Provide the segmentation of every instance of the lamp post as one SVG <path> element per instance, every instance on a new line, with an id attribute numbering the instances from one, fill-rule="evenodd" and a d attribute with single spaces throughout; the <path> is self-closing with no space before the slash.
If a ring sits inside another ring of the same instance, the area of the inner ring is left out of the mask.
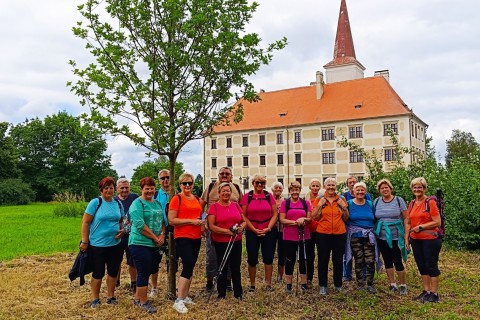
<path id="1" fill-rule="evenodd" d="M 243 184 L 243 193 L 245 193 L 245 190 L 248 189 L 249 181 L 249 176 L 244 177 L 240 176 L 239 178 L 239 182 L 242 186 Z"/>
<path id="2" fill-rule="evenodd" d="M 286 135 L 286 149 L 287 171 L 287 186 L 291 185 L 290 184 L 290 171 L 289 152 L 289 134 L 288 125 L 285 125 Z M 288 112 L 284 112 L 279 114 L 280 117 L 283 118 L 287 116 Z"/>

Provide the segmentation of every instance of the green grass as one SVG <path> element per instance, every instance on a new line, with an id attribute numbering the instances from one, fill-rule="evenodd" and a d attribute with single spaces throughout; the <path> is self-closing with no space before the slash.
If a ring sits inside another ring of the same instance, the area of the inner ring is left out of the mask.
<path id="1" fill-rule="evenodd" d="M 35 204 L 20 206 L 0 206 L 0 227 L 2 236 L 0 238 L 0 261 L 10 260 L 19 257 L 33 255 L 47 255 L 59 252 L 72 252 L 77 249 L 80 238 L 81 218 L 57 217 L 53 215 L 54 204 L 37 203 Z"/>

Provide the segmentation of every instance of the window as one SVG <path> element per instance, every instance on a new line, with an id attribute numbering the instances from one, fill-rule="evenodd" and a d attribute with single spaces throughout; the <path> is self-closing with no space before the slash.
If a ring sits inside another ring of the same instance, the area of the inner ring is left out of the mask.
<path id="1" fill-rule="evenodd" d="M 277 144 L 283 144 L 283 133 L 277 133 Z"/>
<path id="2" fill-rule="evenodd" d="M 363 156 L 361 152 L 357 151 L 350 151 L 350 163 L 354 163 L 363 162 Z"/>
<path id="3" fill-rule="evenodd" d="M 295 164 L 301 164 L 301 153 L 295 153 Z"/>
<path id="4" fill-rule="evenodd" d="M 411 123 L 411 134 L 413 138 L 414 136 L 414 123 Z"/>
<path id="5" fill-rule="evenodd" d="M 248 147 L 248 136 L 243 136 L 242 139 L 242 147 Z"/>
<path id="6" fill-rule="evenodd" d="M 227 167 L 231 167 L 230 168 L 233 166 L 232 163 L 232 157 L 227 157 Z"/>
<path id="7" fill-rule="evenodd" d="M 362 131 L 362 127 L 360 126 L 355 126 L 353 127 L 349 127 L 349 138 L 362 138 L 363 136 Z"/>
<path id="8" fill-rule="evenodd" d="M 284 178 L 282 177 L 278 177 L 277 180 L 279 182 L 284 186 Z"/>
<path id="9" fill-rule="evenodd" d="M 228 148 L 232 148 L 232 137 L 227 137 L 226 140 L 226 147 Z"/>
<path id="10" fill-rule="evenodd" d="M 335 153 L 333 152 L 326 152 L 322 153 L 322 163 L 325 164 L 334 164 L 335 162 Z"/>
<path id="11" fill-rule="evenodd" d="M 249 159 L 248 156 L 243 156 L 243 167 L 248 167 L 249 163 Z"/>
<path id="12" fill-rule="evenodd" d="M 384 149 L 384 161 L 392 161 L 396 160 L 396 156 L 395 151 L 393 148 L 387 148 L 389 149 Z"/>
<path id="13" fill-rule="evenodd" d="M 284 159 L 283 154 L 277 154 L 277 165 L 284 165 Z"/>
<path id="14" fill-rule="evenodd" d="M 211 142 L 211 149 L 217 149 L 216 139 L 212 139 Z"/>
<path id="15" fill-rule="evenodd" d="M 297 131 L 295 132 L 294 133 L 294 143 L 301 143 L 301 131 Z"/>
<path id="16" fill-rule="evenodd" d="M 265 134 L 260 134 L 259 137 L 259 145 L 264 145 L 266 144 L 265 139 Z"/>
<path id="17" fill-rule="evenodd" d="M 266 156 L 264 155 L 260 155 L 259 158 L 260 166 L 265 166 L 266 164 Z"/>
<path id="18" fill-rule="evenodd" d="M 391 130 L 394 134 L 398 134 L 398 124 L 396 123 L 385 123 L 384 126 L 384 136 L 388 136 L 389 134 L 389 130 Z"/>
<path id="19" fill-rule="evenodd" d="M 416 124 L 415 126 L 415 138 L 418 138 L 418 134 L 417 129 L 418 131 L 418 127 Z"/>
<path id="20" fill-rule="evenodd" d="M 322 141 L 333 140 L 335 139 L 334 128 L 331 128 L 327 129 L 322 129 Z"/>
<path id="21" fill-rule="evenodd" d="M 302 184 L 302 178 L 300 177 L 295 177 L 295 181 L 299 182 L 300 184 L 301 186 Z"/>
<path id="22" fill-rule="evenodd" d="M 217 160 L 216 158 L 212 158 L 211 161 L 212 168 L 217 168 Z"/>

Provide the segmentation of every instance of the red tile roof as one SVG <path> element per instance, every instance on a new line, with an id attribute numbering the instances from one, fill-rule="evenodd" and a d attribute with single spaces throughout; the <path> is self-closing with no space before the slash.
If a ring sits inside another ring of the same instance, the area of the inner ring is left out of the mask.
<path id="1" fill-rule="evenodd" d="M 316 100 L 316 86 L 314 85 L 269 92 L 263 92 L 259 94 L 261 101 L 254 103 L 243 101 L 244 113 L 243 120 L 237 124 L 233 123 L 229 126 L 218 126 L 213 129 L 215 133 L 261 129 L 312 124 L 326 124 L 332 122 L 392 116 L 406 115 L 411 114 L 410 110 L 383 76 L 365 78 L 333 83 L 324 85 L 324 93 L 320 100 Z M 281 118 L 280 113 L 287 113 Z"/>

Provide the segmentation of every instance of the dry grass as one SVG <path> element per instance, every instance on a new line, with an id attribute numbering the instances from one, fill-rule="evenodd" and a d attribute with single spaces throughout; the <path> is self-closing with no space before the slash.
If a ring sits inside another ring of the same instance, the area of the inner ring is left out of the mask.
<path id="1" fill-rule="evenodd" d="M 444 319 L 480 319 L 480 278 L 479 274 L 480 254 L 443 251 L 441 261 L 442 278 L 440 291 L 442 302 L 437 304 L 422 304 L 412 301 L 412 297 L 420 291 L 419 280 L 412 258 L 408 263 L 407 276 L 411 292 L 405 297 L 389 294 L 386 290 L 387 284 L 385 275 L 381 274 L 377 280 L 378 292 L 375 296 L 356 291 L 353 284 L 348 284 L 346 294 L 331 294 L 326 297 L 319 297 L 317 286 L 311 293 L 301 296 L 289 295 L 284 292 L 283 285 L 277 284 L 274 292 L 263 292 L 260 279 L 255 294 L 246 293 L 244 301 L 238 301 L 229 296 L 224 301 L 217 301 L 214 294 L 209 305 L 206 304 L 206 297 L 202 294 L 204 262 L 203 253 L 197 266 L 192 287 L 196 305 L 190 308 L 190 312 L 185 316 L 178 315 L 171 307 L 172 302 L 164 298 L 166 288 L 161 288 L 160 297 L 152 300 L 159 310 L 157 314 L 151 316 L 133 305 L 127 290 L 128 281 L 125 267 L 123 271 L 121 288 L 116 293 L 120 305 L 110 306 L 105 304 L 105 289 L 102 285 L 102 305 L 95 310 L 89 309 L 90 295 L 89 285 L 79 287 L 78 280 L 71 284 L 68 279 L 67 274 L 74 259 L 74 254 L 57 254 L 49 257 L 33 256 L 0 263 L 0 319 L 139 319 L 150 318 L 173 319 L 261 319 L 265 318 L 286 319 L 350 319 L 423 319 L 427 318 Z M 245 261 L 244 264 L 243 284 L 248 284 Z M 166 283 L 166 271 L 162 269 L 160 283 Z"/>

